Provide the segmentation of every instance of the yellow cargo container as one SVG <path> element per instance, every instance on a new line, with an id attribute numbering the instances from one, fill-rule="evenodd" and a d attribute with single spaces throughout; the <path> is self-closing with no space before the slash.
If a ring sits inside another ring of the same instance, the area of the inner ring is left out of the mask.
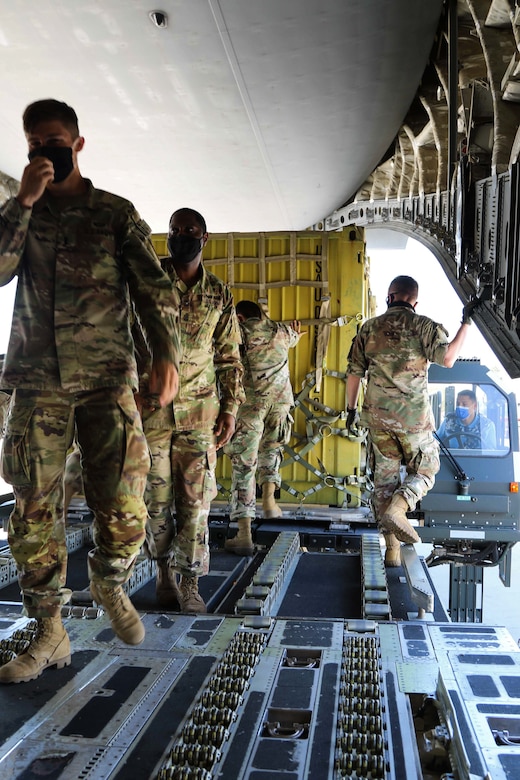
<path id="1" fill-rule="evenodd" d="M 296 402 L 292 440 L 286 449 L 281 471 L 282 481 L 281 502 L 357 507 L 364 484 L 363 450 L 360 443 L 347 439 L 345 427 L 346 392 L 346 361 L 352 339 L 363 320 L 372 315 L 374 307 L 368 284 L 369 272 L 362 229 L 352 226 L 333 233 L 319 231 L 211 234 L 204 251 L 204 265 L 231 286 L 235 301 L 246 299 L 257 301 L 268 316 L 279 321 L 300 320 L 305 334 L 289 355 L 291 376 Z M 218 475 L 221 499 L 226 499 L 230 484 L 230 461 L 224 454 L 219 460 Z M 155 235 L 152 240 L 160 257 L 167 254 L 166 235 Z"/>

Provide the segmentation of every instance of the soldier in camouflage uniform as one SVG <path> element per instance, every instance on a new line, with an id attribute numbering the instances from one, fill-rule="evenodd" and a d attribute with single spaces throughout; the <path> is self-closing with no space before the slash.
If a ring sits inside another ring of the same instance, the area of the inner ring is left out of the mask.
<path id="1" fill-rule="evenodd" d="M 144 637 L 143 623 L 121 586 L 128 580 L 145 536 L 146 512 L 143 496 L 149 464 L 148 452 L 134 396 L 138 381 L 130 323 L 132 302 L 153 348 L 152 383 L 162 405 L 171 402 L 178 386 L 178 331 L 170 284 L 152 248 L 149 229 L 129 201 L 96 188 L 80 174 L 77 157 L 84 144 L 73 108 L 51 98 L 31 104 L 24 112 L 24 129 L 29 147 L 29 163 L 23 171 L 19 192 L 0 208 L 0 285 L 18 277 L 11 334 L 0 386 L 14 390 L 1 460 L 4 479 L 13 486 L 16 504 L 9 521 L 8 540 L 17 565 L 25 613 L 39 622 L 35 638 L 26 651 L 0 669 L 0 683 L 34 680 L 46 667 L 70 664 L 70 641 L 61 620 L 61 607 L 71 597 L 66 585 L 67 553 L 63 519 L 63 474 L 66 456 L 76 432 L 81 454 L 86 498 L 94 514 L 94 549 L 89 552 L 88 562 L 92 596 L 107 610 L 115 633 L 128 644 L 138 644 Z"/>
<path id="2" fill-rule="evenodd" d="M 361 381 L 366 375 L 367 383 L 360 423 L 368 428 L 370 455 L 373 466 L 374 493 L 372 499 L 374 515 L 385 537 L 386 545 L 385 563 L 389 566 L 400 566 L 400 542 L 417 543 L 420 538 L 406 516 L 433 485 L 439 466 L 438 446 L 433 436 L 434 422 L 428 396 L 427 371 L 430 361 L 450 368 L 457 358 L 466 336 L 475 304 L 469 304 L 464 308 L 462 324 L 451 343 L 444 327 L 428 318 L 415 313 L 418 291 L 417 281 L 407 276 L 398 276 L 390 284 L 387 300 L 388 309 L 385 313 L 364 323 L 353 341 L 348 358 L 347 383 L 347 428 L 356 434 L 359 419 L 356 410 Z M 400 484 L 400 465 L 405 464 L 407 474 Z"/>
<path id="3" fill-rule="evenodd" d="M 260 307 L 252 301 L 240 301 L 236 307 L 242 335 L 241 352 L 245 370 L 244 386 L 246 393 L 246 400 L 239 410 L 235 434 L 225 450 L 232 463 L 231 511 L 230 518 L 238 524 L 237 536 L 225 541 L 225 548 L 239 555 L 250 555 L 254 550 L 251 533 L 251 520 L 255 518 L 256 508 L 256 483 L 262 486 L 264 518 L 277 517 L 282 514 L 274 499 L 274 492 L 281 482 L 279 471 L 284 444 L 290 440 L 292 419 L 291 414 L 294 402 L 288 367 L 288 351 L 298 343 L 300 336 L 300 323 L 295 321 L 289 326 L 263 317 Z"/>
<path id="4" fill-rule="evenodd" d="M 202 265 L 202 251 L 208 237 L 205 220 L 197 211 L 183 207 L 172 215 L 169 226 L 168 247 L 171 256 L 161 261 L 172 282 L 180 312 L 181 356 L 179 375 L 179 393 L 174 404 L 156 411 L 153 398 L 149 397 L 146 385 L 146 366 L 143 361 L 142 391 L 144 428 L 152 458 L 145 497 L 149 515 L 146 546 L 149 556 L 156 561 L 156 591 L 158 603 L 165 607 L 191 613 L 206 612 L 205 604 L 198 591 L 198 578 L 209 572 L 208 518 L 211 502 L 217 493 L 215 473 L 217 450 L 226 444 L 234 432 L 237 410 L 244 397 L 241 379 L 243 373 L 239 350 L 240 334 L 231 292 L 227 285 Z"/>

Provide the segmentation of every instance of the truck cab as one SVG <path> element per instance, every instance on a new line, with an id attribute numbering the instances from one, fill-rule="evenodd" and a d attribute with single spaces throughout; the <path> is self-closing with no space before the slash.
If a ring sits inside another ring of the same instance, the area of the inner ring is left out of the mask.
<path id="1" fill-rule="evenodd" d="M 434 548 L 428 559 L 429 566 L 445 562 L 478 566 L 503 564 L 508 557 L 512 547 L 519 540 L 520 497 L 518 491 L 520 472 L 517 408 L 514 395 L 506 393 L 492 373 L 477 360 L 458 360 L 451 369 L 432 364 L 429 370 L 429 392 L 440 450 L 440 468 L 433 487 L 418 506 L 419 532 L 423 542 L 431 542 Z"/>

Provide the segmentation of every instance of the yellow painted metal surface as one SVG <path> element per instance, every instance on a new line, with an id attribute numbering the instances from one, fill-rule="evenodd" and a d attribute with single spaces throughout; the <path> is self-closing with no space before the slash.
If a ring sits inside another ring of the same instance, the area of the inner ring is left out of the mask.
<path id="1" fill-rule="evenodd" d="M 368 285 L 368 260 L 365 255 L 364 231 L 356 227 L 348 227 L 333 233 L 312 231 L 247 234 L 212 234 L 204 250 L 204 265 L 231 286 L 235 302 L 245 299 L 255 300 L 272 319 L 283 321 L 300 320 L 305 334 L 289 355 L 291 378 L 297 403 L 294 414 L 293 436 L 285 454 L 281 472 L 283 483 L 280 501 L 335 506 L 358 506 L 362 486 L 357 483 L 364 472 L 361 444 L 346 439 L 345 432 L 346 385 L 345 376 L 347 357 L 352 339 L 362 321 L 372 314 L 373 304 Z M 226 455 L 219 459 L 218 478 L 224 498 L 230 483 L 230 463 Z M 167 254 L 166 235 L 155 235 L 152 240 L 160 257 Z"/>

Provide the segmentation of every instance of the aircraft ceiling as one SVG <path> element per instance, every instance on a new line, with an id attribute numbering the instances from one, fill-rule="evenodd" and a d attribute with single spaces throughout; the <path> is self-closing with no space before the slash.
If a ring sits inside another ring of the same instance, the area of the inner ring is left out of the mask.
<path id="1" fill-rule="evenodd" d="M 0 18 L 0 65 L 3 74 L 0 125 L 0 171 L 18 180 L 27 160 L 20 116 L 28 102 L 51 96 L 74 105 L 86 143 L 80 158 L 81 171 L 100 187 L 130 198 L 155 232 L 165 232 L 172 210 L 188 204 L 205 214 L 211 232 L 305 229 L 348 201 L 370 174 L 392 144 L 416 92 L 431 49 L 442 8 L 442 0 L 162 0 L 158 9 L 167 16 L 167 27 L 157 27 L 148 15 L 157 8 L 139 0 L 3 0 Z"/>

